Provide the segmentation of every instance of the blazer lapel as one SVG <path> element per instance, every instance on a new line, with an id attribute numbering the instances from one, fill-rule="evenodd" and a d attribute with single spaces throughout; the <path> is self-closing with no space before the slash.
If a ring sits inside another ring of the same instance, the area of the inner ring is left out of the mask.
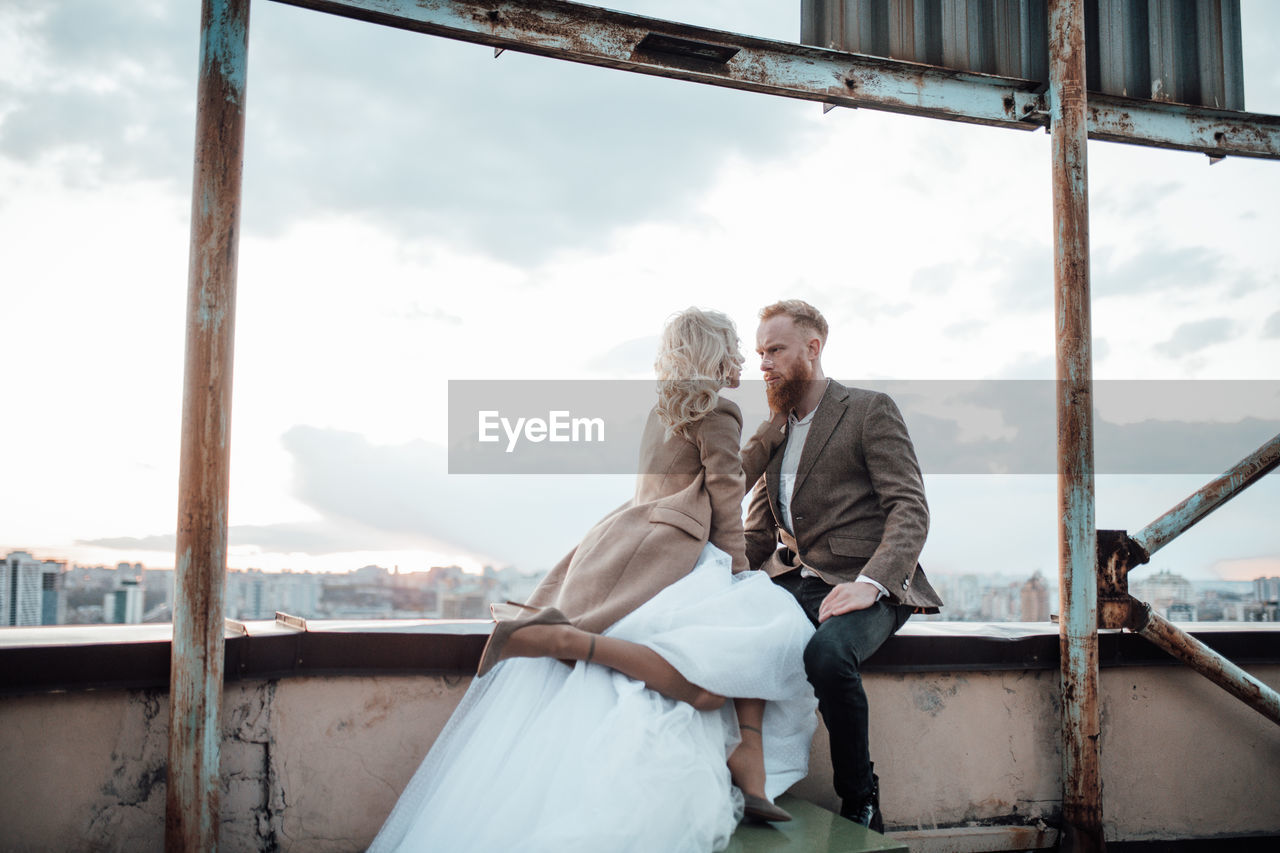
<path id="1" fill-rule="evenodd" d="M 797 470 L 796 482 L 792 494 L 793 502 L 836 427 L 847 409 L 843 402 L 848 396 L 848 389 L 831 379 L 810 425 Z"/>
<path id="2" fill-rule="evenodd" d="M 779 507 L 779 486 L 782 460 L 785 449 L 785 438 L 784 443 L 771 457 L 766 467 L 765 475 L 766 489 L 769 502 L 774 518 L 778 523 L 780 528 L 782 518 Z M 789 440 L 789 424 L 787 428 Z"/>

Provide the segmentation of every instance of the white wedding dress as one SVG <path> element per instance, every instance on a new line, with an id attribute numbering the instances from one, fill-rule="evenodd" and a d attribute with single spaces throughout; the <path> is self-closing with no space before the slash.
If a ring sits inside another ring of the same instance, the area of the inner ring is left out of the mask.
<path id="1" fill-rule="evenodd" d="M 718 711 L 700 712 L 688 704 L 671 700 L 604 666 L 580 663 L 571 669 L 557 660 L 512 658 L 474 680 L 372 844 L 370 851 L 439 851 L 443 853 L 522 851 L 617 853 L 703 853 L 725 849 L 743 811 L 742 796 L 731 783 L 725 760 L 740 739 L 732 701 Z M 694 569 L 605 632 L 653 648 L 695 684 L 725 696 L 767 699 L 763 729 L 768 796 L 773 799 L 806 775 L 810 743 L 816 727 L 816 700 L 804 674 L 802 653 L 814 629 L 793 597 L 760 571 L 731 575 L 729 555 L 708 543 Z"/>

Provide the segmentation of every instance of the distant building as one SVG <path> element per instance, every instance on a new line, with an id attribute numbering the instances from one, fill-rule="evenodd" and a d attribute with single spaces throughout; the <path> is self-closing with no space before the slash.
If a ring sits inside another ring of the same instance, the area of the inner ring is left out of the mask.
<path id="1" fill-rule="evenodd" d="M 65 562 L 46 560 L 41 565 L 41 625 L 57 625 L 64 624 L 66 619 Z"/>
<path id="2" fill-rule="evenodd" d="M 148 569 L 143 576 L 143 585 L 145 592 L 147 612 L 163 608 L 171 612 L 175 589 L 175 580 L 174 569 Z"/>
<path id="3" fill-rule="evenodd" d="M 367 565 L 350 573 L 352 580 L 357 584 L 380 585 L 388 584 L 392 575 L 385 568 L 375 565 Z"/>
<path id="4" fill-rule="evenodd" d="M 1253 580 L 1254 591 L 1256 600 L 1262 602 L 1280 602 L 1280 577 L 1260 577 Z"/>
<path id="5" fill-rule="evenodd" d="M 115 587 L 104 596 L 103 605 L 103 621 L 108 624 L 139 624 L 143 622 L 145 592 L 139 577 L 125 575 L 117 577 Z"/>
<path id="6" fill-rule="evenodd" d="M 954 587 L 954 591 L 956 595 L 953 618 L 972 620 L 978 618 L 981 610 L 983 592 L 980 580 L 976 575 L 967 574 L 960 577 Z"/>
<path id="7" fill-rule="evenodd" d="M 487 618 L 490 614 L 487 597 L 483 592 L 476 591 L 460 594 L 450 594 L 442 595 L 440 599 L 440 613 L 442 619 L 466 619 Z"/>
<path id="8" fill-rule="evenodd" d="M 272 593 L 277 605 L 274 609 L 308 618 L 313 618 L 319 615 L 319 601 L 321 594 L 321 585 L 318 577 L 310 573 L 295 573 L 286 571 L 275 575 Z"/>
<path id="9" fill-rule="evenodd" d="M 1196 594 L 1192 584 L 1181 575 L 1165 570 L 1129 583 L 1131 594 L 1140 600 L 1147 602 L 1161 615 L 1169 619 L 1177 619 L 1181 621 L 1195 621 L 1195 609 Z M 1180 614 L 1176 617 L 1170 615 L 1171 609 Z"/>
<path id="10" fill-rule="evenodd" d="M 1028 622 L 1046 622 L 1050 620 L 1049 588 L 1041 572 L 1037 570 L 1022 586 L 1020 590 L 1021 614 L 1021 621 Z"/>
<path id="11" fill-rule="evenodd" d="M 1018 584 L 1003 583 L 985 587 L 982 592 L 982 601 L 978 615 L 979 621 L 992 622 L 1016 621 L 1018 603 L 1017 594 Z"/>
<path id="12" fill-rule="evenodd" d="M 23 550 L 9 553 L 0 565 L 0 624 L 7 626 L 35 626 L 41 624 L 43 593 L 42 563 Z"/>
<path id="13" fill-rule="evenodd" d="M 315 618 L 321 615 L 319 602 L 322 590 L 320 578 L 309 572 L 264 572 L 259 569 L 228 572 L 226 592 L 226 615 L 230 618 L 244 620 L 271 620 L 278 611 L 305 618 Z"/>

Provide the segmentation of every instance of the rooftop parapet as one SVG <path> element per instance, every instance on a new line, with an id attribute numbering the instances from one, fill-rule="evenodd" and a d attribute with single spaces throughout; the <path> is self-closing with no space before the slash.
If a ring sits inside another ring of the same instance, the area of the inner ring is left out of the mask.
<path id="1" fill-rule="evenodd" d="M 358 850 L 368 843 L 468 685 L 490 625 L 479 621 L 309 622 L 304 630 L 264 621 L 227 631 L 227 684 L 223 702 L 221 846 L 226 850 Z M 1039 849 L 1056 843 L 1061 810 L 1060 707 L 1057 627 L 1048 623 L 995 624 L 924 622 L 907 626 L 867 663 L 866 683 L 872 706 L 871 724 L 888 833 L 918 851 Z M 168 625 L 22 629 L 0 632 L 0 772 L 15 783 L 0 801 L 0 822 L 12 849 L 158 849 L 163 843 L 167 738 Z M 1280 837 L 1280 741 L 1273 724 L 1136 635 L 1106 630 L 1100 638 L 1105 831 L 1110 843 Z M 1280 684 L 1280 625 L 1221 623 L 1195 626 L 1195 635 L 1271 685 Z M 820 806 L 834 807 L 825 732 L 814 738 L 811 775 L 791 792 Z"/>

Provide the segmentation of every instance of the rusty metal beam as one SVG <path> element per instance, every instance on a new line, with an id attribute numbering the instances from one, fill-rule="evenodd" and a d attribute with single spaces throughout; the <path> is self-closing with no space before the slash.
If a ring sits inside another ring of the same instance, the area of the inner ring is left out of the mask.
<path id="1" fill-rule="evenodd" d="M 505 49 L 622 70 L 847 107 L 859 107 L 1005 128 L 1030 129 L 1047 126 L 1049 109 L 1038 82 L 868 56 L 743 35 L 557 0 L 276 0 L 283 3 L 393 27 Z M 1088 133 L 1091 138 L 1200 152 L 1216 156 L 1242 156 L 1280 159 L 1280 116 L 1197 108 L 1097 95 L 1088 104 Z M 652 33 L 688 46 L 686 52 L 641 50 L 639 44 Z M 707 56 L 734 51 L 728 61 L 714 61 Z"/>
<path id="2" fill-rule="evenodd" d="M 202 12 L 189 267 L 173 629 L 170 674 L 170 733 L 167 777 L 165 843 L 167 851 L 212 851 L 217 846 L 220 781 L 221 702 L 224 673 L 224 612 L 234 320 L 244 132 L 249 0 L 203 0 Z"/>
<path id="3" fill-rule="evenodd" d="M 1135 606 L 1145 610 L 1145 617 L 1136 618 L 1136 632 L 1194 669 L 1274 722 L 1280 725 L 1280 694 L 1204 644 L 1151 610 L 1149 606 L 1135 602 Z"/>
<path id="4" fill-rule="evenodd" d="M 1280 433 L 1225 472 L 1152 522 L 1132 537 L 1145 556 L 1140 562 L 1145 562 L 1153 554 L 1249 486 L 1280 466 Z"/>
<path id="5" fill-rule="evenodd" d="M 1067 851 L 1103 850 L 1099 745 L 1097 545 L 1095 527 L 1090 280 L 1087 153 L 1085 34 L 1083 0 L 1053 0 L 1048 4 L 1053 215 L 1054 220 L 1058 469 L 1060 632 L 1062 700 L 1063 817 L 1062 848 Z"/>

